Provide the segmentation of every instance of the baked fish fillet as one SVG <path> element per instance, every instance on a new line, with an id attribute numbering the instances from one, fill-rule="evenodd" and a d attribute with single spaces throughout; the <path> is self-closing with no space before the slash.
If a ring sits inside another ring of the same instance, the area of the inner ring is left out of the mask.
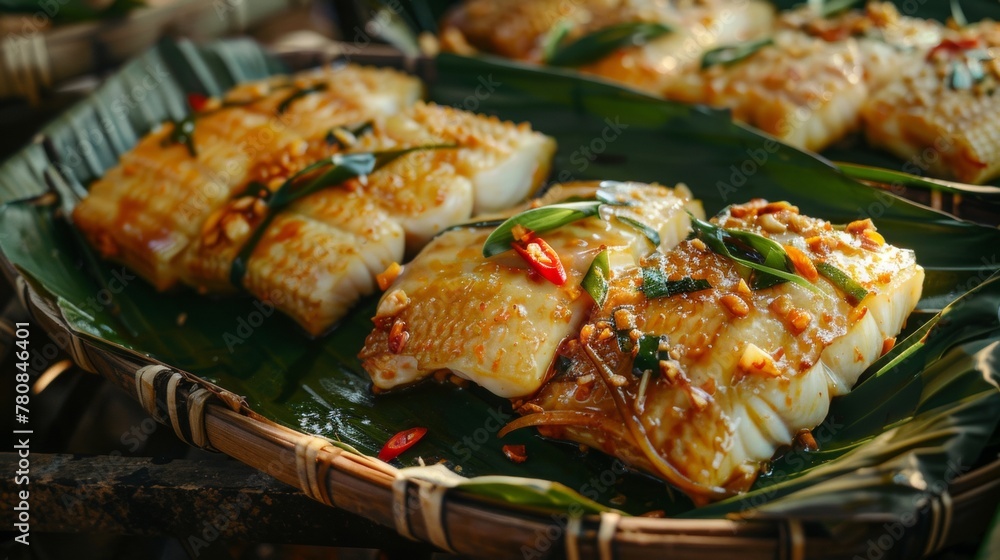
<path id="1" fill-rule="evenodd" d="M 458 227 L 438 235 L 403 270 L 382 296 L 374 320 L 375 326 L 359 356 L 377 388 L 386 389 L 414 383 L 439 370 L 448 370 L 505 397 L 525 396 L 537 391 L 546 377 L 558 347 L 566 337 L 575 336 L 593 302 L 579 286 L 595 255 L 608 247 L 612 267 L 630 265 L 656 248 L 644 234 L 616 217 L 633 218 L 658 232 L 661 248 L 669 248 L 682 240 L 690 226 L 687 210 L 701 216 L 701 208 L 686 189 L 626 183 L 601 186 L 580 183 L 552 188 L 542 202 L 557 202 L 570 197 L 593 196 L 598 187 L 633 205 L 606 207 L 605 219 L 590 217 L 543 234 L 545 241 L 558 253 L 568 280 L 560 287 L 536 275 L 521 258 L 510 252 L 486 259 L 481 250 L 493 227 Z"/>
<path id="2" fill-rule="evenodd" d="M 908 68 L 903 78 L 884 87 L 865 102 L 862 113 L 866 138 L 870 144 L 887 150 L 909 161 L 907 171 L 918 174 L 927 171 L 934 175 L 955 179 L 968 183 L 984 183 L 1000 175 L 1000 22 L 985 21 L 948 34 L 939 46 Z"/>
<path id="3" fill-rule="evenodd" d="M 581 72 L 609 78 L 652 93 L 658 93 L 674 76 L 697 67 L 705 50 L 716 45 L 750 40 L 769 33 L 774 22 L 774 9 L 769 3 L 760 1 L 703 0 L 672 2 L 641 0 L 601 0 L 577 2 L 550 0 L 531 2 L 520 0 L 470 0 L 456 7 L 443 19 L 441 35 L 444 48 L 461 53 L 483 51 L 532 62 L 545 62 L 544 48 L 554 29 L 565 27 L 568 31 L 562 42 L 568 44 L 584 36 L 614 25 L 637 22 L 659 23 L 668 26 L 671 31 L 642 45 L 622 48 L 605 57 L 578 67 Z"/>
<path id="4" fill-rule="evenodd" d="M 560 347 L 560 368 L 535 396 L 515 403 L 524 416 L 507 428 L 535 425 L 543 435 L 582 443 L 618 457 L 632 465 L 667 479 L 700 504 L 748 489 L 761 467 L 779 447 L 792 444 L 798 434 L 823 422 L 832 397 L 848 393 L 866 367 L 888 350 L 919 299 L 924 275 L 912 252 L 886 244 L 868 220 L 851 223 L 842 231 L 821 220 L 803 216 L 787 203 L 754 202 L 733 207 L 712 221 L 725 228 L 756 233 L 784 246 L 797 272 L 813 289 L 789 282 L 757 289 L 731 258 L 715 253 L 699 238 L 683 241 L 675 249 L 643 259 L 641 266 L 613 272 L 608 298 L 581 329 L 579 336 Z M 647 275 L 676 281 L 686 278 L 707 280 L 710 288 L 653 298 L 645 296 Z M 820 273 L 832 265 L 868 292 L 846 291 Z M 638 371 L 643 341 L 654 341 L 646 354 L 652 358 L 652 369 Z"/>
<path id="5" fill-rule="evenodd" d="M 361 297 L 374 292 L 376 275 L 420 249 L 435 233 L 449 226 L 468 221 L 477 207 L 493 211 L 516 204 L 541 185 L 548 172 L 555 145 L 552 139 L 523 126 L 441 106 L 419 102 L 401 113 L 371 122 L 370 131 L 336 144 L 310 143 L 305 155 L 285 160 L 268 179 L 264 194 L 281 186 L 287 178 L 312 161 L 342 153 L 396 150 L 424 146 L 448 146 L 410 152 L 369 174 L 306 197 L 268 225 L 265 234 L 246 259 L 247 272 L 241 287 L 292 316 L 311 334 L 322 333 L 335 323 Z M 221 293 L 238 291 L 231 279 L 232 264 L 268 212 L 254 193 L 236 198 L 209 216 L 200 234 L 178 259 L 182 281 L 204 292 Z"/>
<path id="6" fill-rule="evenodd" d="M 225 95 L 224 100 L 231 104 L 241 104 L 248 110 L 260 113 L 268 117 L 274 128 L 285 128 L 307 139 L 326 136 L 331 127 L 362 123 L 379 116 L 392 115 L 410 106 L 423 97 L 423 85 L 418 79 L 394 70 L 347 64 L 340 64 L 302 72 L 290 77 L 284 76 L 239 85 Z"/>
<path id="7" fill-rule="evenodd" d="M 417 151 L 400 158 L 379 172 L 372 174 L 363 187 L 392 215 L 406 228 L 408 250 L 413 254 L 441 229 L 468 219 L 471 215 L 500 211 L 521 202 L 541 186 L 549 172 L 556 145 L 552 138 L 533 131 L 528 123 L 518 124 L 430 103 L 418 102 L 405 111 L 374 123 L 373 134 L 361 136 L 350 151 L 381 151 L 427 145 L 454 145 L 459 149 L 449 150 Z"/>
<path id="8" fill-rule="evenodd" d="M 176 262 L 201 229 L 208 217 L 252 181 L 265 181 L 308 153 L 309 144 L 292 125 L 298 118 L 287 120 L 303 110 L 313 111 L 306 123 L 324 135 L 332 128 L 351 126 L 399 111 L 412 103 L 423 87 L 417 79 L 395 71 L 348 66 L 342 69 L 313 71 L 290 77 L 279 77 L 238 87 L 232 94 L 233 107 L 220 109 L 218 100 L 210 100 L 205 114 L 196 118 L 190 144 L 196 153 L 193 157 L 186 143 L 171 140 L 177 124 L 169 122 L 147 135 L 112 168 L 91 185 L 88 197 L 74 209 L 73 221 L 102 255 L 132 267 L 161 291 L 176 285 L 180 275 Z M 276 107 L 300 85 L 307 86 L 319 80 L 330 86 L 323 90 L 300 95 L 280 119 Z M 376 99 L 393 99 L 392 103 Z"/>
<path id="9" fill-rule="evenodd" d="M 134 148 L 122 156 L 120 162 L 91 185 L 88 196 L 75 207 L 73 214 L 74 223 L 103 256 L 126 264 L 162 291 L 177 284 L 179 276 L 176 260 L 198 233 L 207 216 L 222 205 L 244 186 L 259 154 L 242 149 L 240 138 L 257 138 L 259 152 L 283 152 L 298 139 L 287 132 L 273 130 L 263 115 L 235 109 L 220 111 L 199 119 L 192 136 L 197 155 L 193 157 L 185 145 L 169 141 L 176 125 L 166 123 L 140 140 Z"/>
<path id="10" fill-rule="evenodd" d="M 518 203 L 539 186 L 548 172 L 555 145 L 552 139 L 523 126 L 432 104 L 411 103 L 420 86 L 415 79 L 390 71 L 348 67 L 255 83 L 231 95 L 226 106 L 213 99 L 195 119 L 190 143 L 174 134 L 174 124 L 168 123 L 144 138 L 98 181 L 73 212 L 74 223 L 103 256 L 127 264 L 162 291 L 182 282 L 204 293 L 230 293 L 243 289 L 288 313 L 311 334 L 320 334 L 332 326 L 358 298 L 375 290 L 375 275 L 419 249 L 437 230 L 469 218 L 476 208 L 494 211 Z M 273 213 L 266 203 L 293 176 L 296 182 L 311 180 L 320 172 L 297 176 L 311 164 L 349 153 L 413 149 L 372 173 L 327 187 Z M 308 125 L 292 126 L 281 119 L 300 110 Z M 262 230 L 254 245 L 239 257 L 259 226 Z M 234 275 L 234 266 L 245 271 Z"/>
<path id="11" fill-rule="evenodd" d="M 669 99 L 730 109 L 734 119 L 750 124 L 793 146 L 819 151 L 859 126 L 861 105 L 868 94 L 861 54 L 856 40 L 852 38 L 832 43 L 796 31 L 782 30 L 773 35 L 772 44 L 763 47 L 744 59 L 727 64 L 715 64 L 694 72 L 683 74 L 668 84 L 662 94 Z"/>

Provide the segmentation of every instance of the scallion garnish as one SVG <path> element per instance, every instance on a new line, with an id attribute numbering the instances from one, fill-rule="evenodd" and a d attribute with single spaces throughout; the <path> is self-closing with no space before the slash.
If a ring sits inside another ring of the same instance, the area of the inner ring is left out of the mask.
<path id="1" fill-rule="evenodd" d="M 974 82 L 968 66 L 965 61 L 951 61 L 951 66 L 949 76 L 949 87 L 954 90 L 970 90 Z"/>
<path id="2" fill-rule="evenodd" d="M 803 277 L 793 273 L 794 268 L 787 254 L 781 245 L 770 239 L 747 231 L 726 229 L 701 220 L 689 213 L 696 238 L 700 239 L 713 251 L 755 271 L 751 280 L 751 289 L 762 289 L 776 285 L 785 281 L 791 282 L 817 293 L 822 293 L 819 289 Z"/>
<path id="3" fill-rule="evenodd" d="M 628 184 L 616 181 L 602 181 L 599 185 L 599 187 L 595 193 L 595 198 L 600 201 L 611 206 L 635 206 L 640 204 L 640 202 L 631 198 L 628 191 Z"/>
<path id="4" fill-rule="evenodd" d="M 280 115 L 287 111 L 294 102 L 299 99 L 313 93 L 328 90 L 328 83 L 319 83 L 312 86 L 297 89 L 284 99 L 277 107 L 277 113 Z"/>
<path id="5" fill-rule="evenodd" d="M 279 212 L 297 200 L 328 187 L 341 184 L 350 179 L 369 174 L 408 153 L 423 150 L 456 148 L 452 143 L 445 145 L 431 145 L 380 152 L 364 152 L 334 155 L 311 164 L 289 177 L 274 193 L 267 201 L 268 212 L 260 224 L 256 227 L 231 264 L 230 273 L 230 280 L 234 285 L 241 286 L 251 254 L 270 223 Z M 318 176 L 308 181 L 300 181 L 303 177 L 322 170 Z"/>
<path id="6" fill-rule="evenodd" d="M 573 362 L 569 357 L 559 354 L 556 357 L 554 364 L 554 367 L 556 374 L 561 375 L 568 373 L 573 363 Z"/>
<path id="7" fill-rule="evenodd" d="M 558 44 L 565 38 L 566 32 L 561 32 L 550 40 L 553 44 L 549 48 L 545 62 L 555 66 L 578 66 L 599 60 L 622 48 L 641 45 L 672 31 L 670 28 L 660 23 L 648 22 L 627 22 L 603 28 L 580 38 L 565 46 Z"/>
<path id="8" fill-rule="evenodd" d="M 598 306 L 603 306 L 606 300 L 608 292 L 610 275 L 610 268 L 608 251 L 605 249 L 599 253 L 593 260 L 586 274 L 581 282 L 581 287 L 591 296 Z"/>
<path id="9" fill-rule="evenodd" d="M 632 330 L 631 328 L 625 328 L 617 329 L 615 331 L 618 346 L 621 352 L 626 353 L 630 353 L 634 346 L 634 344 L 631 338 L 630 334 Z"/>
<path id="10" fill-rule="evenodd" d="M 712 287 L 706 279 L 695 279 L 688 277 L 669 281 L 661 268 L 654 266 L 642 268 L 642 290 L 647 299 L 653 299 L 706 290 Z"/>
<path id="11" fill-rule="evenodd" d="M 654 248 L 659 247 L 661 240 L 659 233 L 651 227 L 635 219 L 625 216 L 616 215 L 615 217 L 620 221 L 642 233 L 650 242 Z"/>
<path id="12" fill-rule="evenodd" d="M 483 257 L 491 257 L 511 249 L 511 243 L 515 241 L 513 231 L 516 225 L 535 233 L 541 233 L 553 230 L 565 225 L 597 214 L 602 203 L 598 201 L 585 201 L 550 205 L 531 209 L 516 215 L 506 220 L 490 234 L 483 246 Z"/>
<path id="13" fill-rule="evenodd" d="M 809 0 L 808 4 L 812 8 L 814 12 L 824 18 L 827 18 L 847 10 L 860 2 L 860 0 Z"/>
<path id="14" fill-rule="evenodd" d="M 164 147 L 171 144 L 183 144 L 187 149 L 189 153 L 192 157 L 196 157 L 197 154 L 194 142 L 195 120 L 195 115 L 191 115 L 179 121 L 173 121 L 173 129 L 163 143 Z"/>
<path id="15" fill-rule="evenodd" d="M 700 67 L 703 69 L 719 64 L 728 65 L 744 60 L 763 48 L 773 44 L 773 39 L 769 37 L 761 39 L 715 48 L 704 53 Z"/>
<path id="16" fill-rule="evenodd" d="M 831 264 L 823 262 L 814 262 L 817 272 L 828 280 L 847 296 L 847 300 L 852 306 L 856 306 L 867 296 L 868 291 L 846 273 Z"/>
<path id="17" fill-rule="evenodd" d="M 573 25 L 572 22 L 566 19 L 560 19 L 547 33 L 542 43 L 542 56 L 544 61 L 550 61 L 555 55 L 560 45 L 571 30 Z"/>

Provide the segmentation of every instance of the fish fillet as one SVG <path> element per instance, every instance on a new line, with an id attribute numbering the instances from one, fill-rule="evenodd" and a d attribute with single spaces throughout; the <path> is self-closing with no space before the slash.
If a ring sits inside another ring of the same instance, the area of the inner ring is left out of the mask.
<path id="1" fill-rule="evenodd" d="M 357 125 L 379 116 L 392 115 L 410 106 L 423 96 L 423 85 L 418 79 L 393 70 L 348 64 L 322 67 L 299 73 L 291 77 L 283 76 L 239 85 L 225 95 L 225 102 L 244 105 L 246 109 L 267 116 L 275 129 L 287 129 L 307 139 L 325 136 L 332 126 Z"/>
<path id="2" fill-rule="evenodd" d="M 667 479 L 701 503 L 748 489 L 761 467 L 780 447 L 792 444 L 798 434 L 823 422 L 832 397 L 848 393 L 862 372 L 891 345 L 920 296 L 924 274 L 912 252 L 885 244 L 869 221 L 851 223 L 844 232 L 821 220 L 803 216 L 788 204 L 756 201 L 729 209 L 716 220 L 720 226 L 767 236 L 809 260 L 836 266 L 868 291 L 862 301 L 854 302 L 821 275 L 810 280 L 816 292 L 788 282 L 753 291 L 733 260 L 710 251 L 700 239 L 684 241 L 671 251 L 650 256 L 640 264 L 673 280 L 688 277 L 708 280 L 710 289 L 651 299 L 636 289 L 646 273 L 640 267 L 619 271 L 611 280 L 612 290 L 604 306 L 596 310 L 579 335 L 559 349 L 566 365 L 533 397 L 519 402 L 523 425 L 538 425 L 542 435 L 582 443 L 617 456 L 630 464 Z M 642 334 L 659 338 L 659 367 L 646 375 L 633 370 L 632 354 L 622 351 L 616 336 L 602 337 L 608 331 L 628 333 L 630 341 Z"/>
<path id="3" fill-rule="evenodd" d="M 672 31 L 643 45 L 623 47 L 607 56 L 579 67 L 582 72 L 609 78 L 652 93 L 658 93 L 674 76 L 697 67 L 704 51 L 716 45 L 750 40 L 769 33 L 774 21 L 774 9 L 769 3 L 759 1 L 703 0 L 683 2 L 661 2 L 645 0 L 599 0 L 575 2 L 544 0 L 540 2 L 472 0 L 463 3 L 448 13 L 442 23 L 441 39 L 445 49 L 467 54 L 477 51 L 491 52 L 511 58 L 535 62 L 545 62 L 544 46 L 554 28 L 565 26 L 569 30 L 562 43 L 567 44 L 607 27 L 622 23 L 643 22 L 664 24 Z"/>
<path id="4" fill-rule="evenodd" d="M 852 38 L 832 43 L 795 31 L 781 30 L 774 35 L 773 44 L 760 49 L 745 59 L 729 64 L 718 64 L 680 76 L 664 89 L 663 95 L 669 99 L 730 109 L 734 119 L 750 124 L 793 146 L 818 151 L 859 127 L 861 106 L 868 93 L 858 43 Z"/>
<path id="5" fill-rule="evenodd" d="M 511 252 L 485 259 L 481 249 L 492 228 L 461 227 L 445 232 L 432 240 L 387 289 L 380 301 L 374 318 L 375 326 L 359 356 L 377 388 L 388 389 L 413 383 L 443 368 L 483 386 L 498 395 L 508 397 L 528 395 L 537 390 L 545 378 L 560 343 L 578 330 L 592 302 L 579 286 L 595 255 L 608 247 L 612 266 L 630 265 L 657 248 L 638 230 L 616 219 L 614 215 L 635 218 L 660 233 L 660 248 L 672 246 L 684 238 L 689 225 L 686 209 L 700 216 L 701 209 L 684 186 L 672 190 L 663 187 L 629 183 L 616 185 L 616 196 L 635 205 L 611 207 L 605 219 L 590 217 L 542 235 L 558 253 L 569 278 L 563 286 L 556 286 L 530 271 L 525 262 Z M 596 184 L 573 184 L 551 189 L 543 202 L 556 202 L 572 196 L 594 195 Z"/>
<path id="6" fill-rule="evenodd" d="M 862 113 L 866 138 L 871 145 L 885 149 L 908 161 L 905 170 L 917 174 L 927 171 L 937 176 L 953 178 L 966 183 L 984 183 L 1000 175 L 1000 23 L 984 21 L 948 35 L 941 45 L 909 68 L 903 78 L 884 87 L 865 102 Z"/>

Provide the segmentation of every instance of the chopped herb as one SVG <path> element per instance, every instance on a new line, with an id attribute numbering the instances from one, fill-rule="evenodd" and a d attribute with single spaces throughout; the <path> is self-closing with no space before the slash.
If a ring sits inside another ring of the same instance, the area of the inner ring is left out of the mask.
<path id="1" fill-rule="evenodd" d="M 195 116 L 191 115 L 181 120 L 173 122 L 173 128 L 168 137 L 163 141 L 162 145 L 167 146 L 173 144 L 183 144 L 187 149 L 189 153 L 192 157 L 196 157 L 197 155 L 193 137 L 195 129 Z"/>
<path id="2" fill-rule="evenodd" d="M 621 352 L 626 353 L 631 353 L 633 349 L 634 345 L 630 335 L 632 328 L 615 329 L 618 346 Z"/>
<path id="3" fill-rule="evenodd" d="M 678 280 L 668 280 L 661 268 L 653 266 L 653 267 L 642 267 L 642 290 L 647 299 L 653 299 L 706 290 L 712 287 L 706 279 L 693 279 L 689 277 L 685 277 Z"/>
<path id="4" fill-rule="evenodd" d="M 285 113 L 295 101 L 310 94 L 327 90 L 329 85 L 326 83 L 320 83 L 312 86 L 297 89 L 293 92 L 280 103 L 277 108 L 277 112 L 279 115 Z"/>
<path id="5" fill-rule="evenodd" d="M 602 181 L 598 189 L 595 193 L 595 198 L 611 206 L 635 206 L 641 203 L 627 196 L 621 196 L 622 194 L 629 195 L 629 187 L 627 183 L 615 181 Z"/>
<path id="6" fill-rule="evenodd" d="M 860 0 L 809 0 L 809 4 L 812 8 L 814 12 L 824 18 L 827 18 L 836 15 L 849 9 L 860 2 Z"/>
<path id="7" fill-rule="evenodd" d="M 581 283 L 581 287 L 591 296 L 598 306 L 603 306 L 606 300 L 609 286 L 610 270 L 608 250 L 603 250 L 594 258 L 588 270 Z"/>
<path id="8" fill-rule="evenodd" d="M 542 51 L 543 61 L 550 61 L 555 55 L 560 45 L 572 29 L 573 23 L 566 19 L 560 19 L 547 33 L 543 41 Z"/>
<path id="9" fill-rule="evenodd" d="M 650 242 L 654 248 L 659 247 L 661 240 L 659 233 L 651 227 L 635 219 L 625 216 L 615 216 L 618 220 L 635 229 L 644 235 Z"/>
<path id="10" fill-rule="evenodd" d="M 442 230 L 435 234 L 435 238 L 447 232 L 460 229 L 469 228 L 495 228 L 503 224 L 505 220 L 501 219 L 497 219 L 495 220 L 487 220 L 472 222 L 458 224 L 450 226 Z"/>
<path id="11" fill-rule="evenodd" d="M 716 65 L 730 65 L 743 60 L 765 47 L 773 44 L 773 39 L 769 37 L 760 39 L 716 48 L 707 51 L 703 56 L 700 68 L 704 69 Z"/>
<path id="12" fill-rule="evenodd" d="M 511 249 L 511 243 L 515 241 L 513 233 L 515 226 L 520 226 L 533 232 L 540 233 L 553 230 L 565 225 L 597 214 L 601 203 L 597 201 L 587 201 L 551 205 L 527 210 L 504 221 L 485 241 L 483 249 L 483 257 L 491 257 Z"/>
<path id="13" fill-rule="evenodd" d="M 824 262 L 814 262 L 818 273 L 826 278 L 847 296 L 847 300 L 852 306 L 856 306 L 867 296 L 868 291 L 853 279 L 846 273 L 832 265 Z"/>
<path id="14" fill-rule="evenodd" d="M 622 48 L 641 45 L 672 31 L 669 27 L 659 23 L 645 22 L 628 22 L 606 27 L 584 36 L 565 46 L 555 46 L 547 58 L 546 63 L 556 66 L 579 66 L 599 60 Z M 563 40 L 564 36 L 558 39 Z"/>
<path id="15" fill-rule="evenodd" d="M 617 343 L 620 351 L 624 353 L 631 353 L 634 347 L 634 343 L 630 335 L 634 327 L 632 323 L 624 324 L 619 324 L 619 310 L 628 310 L 621 307 L 616 309 L 612 315 L 615 331 Z"/>
<path id="16" fill-rule="evenodd" d="M 643 334 L 638 341 L 638 349 L 633 362 L 633 374 L 640 374 L 648 370 L 654 373 L 659 373 L 659 362 L 670 358 L 666 350 L 661 350 L 661 346 L 666 345 L 666 337 Z"/>
<path id="17" fill-rule="evenodd" d="M 729 258 L 737 263 L 755 271 L 751 280 L 751 288 L 756 290 L 773 286 L 786 281 L 791 282 L 817 293 L 823 293 L 805 278 L 793 273 L 794 268 L 784 248 L 773 240 L 746 231 L 726 229 L 701 220 L 690 214 L 695 236 L 703 241 L 713 252 Z"/>
<path id="18" fill-rule="evenodd" d="M 246 273 L 250 256 L 274 217 L 283 209 L 297 200 L 331 186 L 339 185 L 352 178 L 369 174 L 400 157 L 411 152 L 422 150 L 454 148 L 458 146 L 449 145 L 431 145 L 381 152 L 365 152 L 346 154 L 337 154 L 313 163 L 288 178 L 267 201 L 268 212 L 260 224 L 256 227 L 231 264 L 230 273 L 230 281 L 237 286 L 241 286 Z M 307 181 L 299 181 L 304 177 L 322 170 L 319 176 Z"/>
<path id="19" fill-rule="evenodd" d="M 563 375 L 568 373 L 573 363 L 572 359 L 564 355 L 558 354 L 555 360 L 554 367 L 556 374 Z"/>
<path id="20" fill-rule="evenodd" d="M 960 59 L 951 62 L 948 78 L 948 84 L 951 89 L 956 90 L 964 90 L 971 89 L 974 85 L 983 81 L 987 77 L 982 62 L 992 60 L 991 54 L 983 49 L 968 50 Z"/>

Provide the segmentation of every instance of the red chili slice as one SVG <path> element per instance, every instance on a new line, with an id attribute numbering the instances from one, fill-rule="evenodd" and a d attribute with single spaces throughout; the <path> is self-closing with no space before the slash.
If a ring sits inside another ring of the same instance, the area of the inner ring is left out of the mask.
<path id="1" fill-rule="evenodd" d="M 189 93 L 187 97 L 188 102 L 193 111 L 197 113 L 202 111 L 205 107 L 208 101 L 208 97 L 202 94 L 198 93 Z"/>
<path id="2" fill-rule="evenodd" d="M 414 445 L 426 434 L 427 429 L 422 427 L 417 427 L 402 431 L 392 436 L 378 453 L 378 458 L 383 461 L 387 462 L 397 457 Z"/>
<path id="3" fill-rule="evenodd" d="M 565 284 L 567 277 L 566 272 L 558 255 L 547 242 L 532 233 L 519 240 L 512 242 L 512 246 L 519 255 L 540 275 L 547 280 L 558 286 Z"/>

